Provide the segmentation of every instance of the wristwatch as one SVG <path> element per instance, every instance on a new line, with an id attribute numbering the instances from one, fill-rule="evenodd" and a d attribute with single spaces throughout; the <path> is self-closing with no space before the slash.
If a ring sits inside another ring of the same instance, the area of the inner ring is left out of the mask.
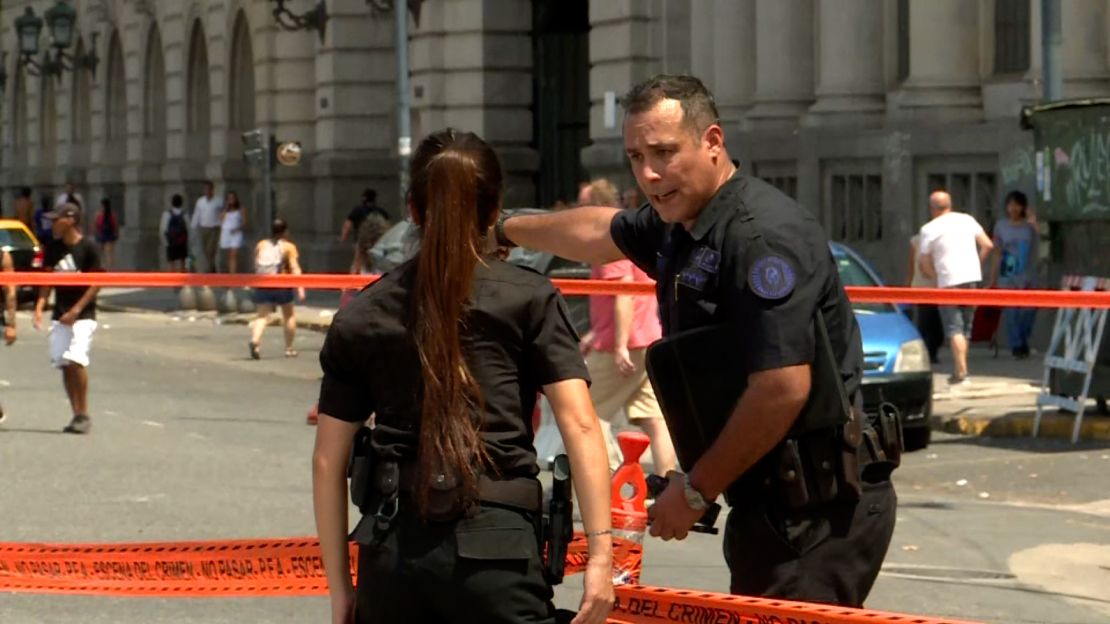
<path id="1" fill-rule="evenodd" d="M 511 248 L 516 247 L 516 244 L 507 237 L 504 230 L 504 223 L 509 217 L 503 213 L 496 222 L 494 228 L 494 235 L 496 240 L 496 244 L 500 247 Z"/>
<path id="2" fill-rule="evenodd" d="M 679 471 L 669 471 L 666 476 L 668 481 L 674 478 L 681 479 L 683 484 L 685 500 L 688 506 L 693 510 L 698 511 L 702 511 L 708 508 L 709 504 L 704 497 L 692 484 L 688 474 L 677 472 Z"/>

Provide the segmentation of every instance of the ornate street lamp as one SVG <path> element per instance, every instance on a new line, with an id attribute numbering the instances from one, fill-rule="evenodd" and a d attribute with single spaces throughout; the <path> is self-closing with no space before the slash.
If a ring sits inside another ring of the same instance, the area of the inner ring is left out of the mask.
<path id="1" fill-rule="evenodd" d="M 22 58 L 27 59 L 31 59 L 38 54 L 39 48 L 39 36 L 43 26 L 43 20 L 35 14 L 32 8 L 29 5 L 25 10 L 24 14 L 15 20 L 15 28 L 17 33 L 20 53 Z"/>
<path id="2" fill-rule="evenodd" d="M 19 47 L 19 65 L 26 68 L 31 75 L 61 76 L 64 71 L 80 68 L 88 69 L 95 77 L 96 70 L 99 60 L 96 54 L 97 33 L 93 33 L 93 43 L 89 52 L 73 57 L 65 51 L 73 45 L 76 21 L 76 10 L 63 0 L 59 0 L 56 4 L 45 12 L 45 24 L 48 27 L 53 55 L 50 50 L 43 51 L 42 61 L 36 59 L 39 53 L 39 38 L 44 24 L 44 20 L 36 15 L 31 7 L 26 7 L 24 14 L 15 20 L 15 26 Z"/>
<path id="3" fill-rule="evenodd" d="M 287 0 L 270 0 L 276 5 L 272 12 L 275 20 L 282 29 L 291 31 L 304 30 L 317 30 L 321 43 L 325 42 L 326 26 L 329 17 L 326 6 L 325 0 L 317 0 L 314 8 L 299 14 L 293 12 L 285 6 Z"/>
<path id="4" fill-rule="evenodd" d="M 74 27 L 76 20 L 76 10 L 65 2 L 60 1 L 44 13 L 45 20 L 49 28 L 53 47 L 59 50 L 66 50 L 73 42 Z"/>

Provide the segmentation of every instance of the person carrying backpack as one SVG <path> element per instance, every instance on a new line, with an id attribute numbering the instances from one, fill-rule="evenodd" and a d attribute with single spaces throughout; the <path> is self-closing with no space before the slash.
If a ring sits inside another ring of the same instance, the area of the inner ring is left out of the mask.
<path id="1" fill-rule="evenodd" d="M 250 355 L 252 359 L 260 359 L 260 342 L 263 333 L 275 308 L 280 307 L 283 319 L 285 343 L 285 357 L 296 357 L 298 354 L 293 345 L 296 327 L 294 312 L 294 288 L 258 288 L 253 291 L 252 299 L 257 308 L 257 317 L 251 321 L 251 338 L 249 342 Z M 255 274 L 260 275 L 301 274 L 298 249 L 288 238 L 288 226 L 283 219 L 275 219 L 272 224 L 270 237 L 262 240 L 256 245 L 254 254 Z M 305 300 L 305 288 L 296 288 L 297 299 L 302 302 Z"/>
<path id="2" fill-rule="evenodd" d="M 169 271 L 185 272 L 185 261 L 188 256 L 189 237 L 187 220 L 183 207 L 183 197 L 179 194 L 174 194 L 171 200 L 171 208 L 164 211 L 159 229 L 166 245 L 166 257 Z"/>

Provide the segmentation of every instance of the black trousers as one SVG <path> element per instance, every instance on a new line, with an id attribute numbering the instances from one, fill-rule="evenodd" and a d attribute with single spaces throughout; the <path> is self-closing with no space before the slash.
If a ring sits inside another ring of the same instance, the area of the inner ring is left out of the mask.
<path id="1" fill-rule="evenodd" d="M 931 362 L 936 362 L 939 349 L 945 342 L 944 331 L 937 306 L 921 304 L 916 306 L 917 326 L 926 345 Z"/>
<path id="2" fill-rule="evenodd" d="M 879 572 L 894 531 L 897 498 L 890 480 L 864 484 L 861 498 L 856 504 L 832 503 L 806 513 L 785 513 L 768 504 L 735 505 L 729 514 L 724 537 L 724 553 L 731 572 L 730 593 L 744 595 L 836 604 L 853 607 L 861 607 Z"/>
<path id="3" fill-rule="evenodd" d="M 372 535 L 366 519 L 355 532 L 360 543 L 356 611 L 356 621 L 361 624 L 402 622 L 443 623 L 463 622 L 556 624 L 556 613 L 552 602 L 553 590 L 543 577 L 540 554 L 532 519 L 525 513 L 494 507 L 482 507 L 476 516 L 449 523 L 423 523 L 402 500 L 401 510 L 379 546 L 363 544 Z"/>

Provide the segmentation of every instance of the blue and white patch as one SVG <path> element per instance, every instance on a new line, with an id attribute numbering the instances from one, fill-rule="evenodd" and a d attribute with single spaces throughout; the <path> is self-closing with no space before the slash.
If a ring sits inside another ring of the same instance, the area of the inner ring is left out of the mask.
<path id="1" fill-rule="evenodd" d="M 695 268 L 687 268 L 680 273 L 678 277 L 678 283 L 696 290 L 703 291 L 708 281 L 708 275 L 701 271 Z"/>
<path id="2" fill-rule="evenodd" d="M 784 258 L 774 255 L 765 255 L 755 261 L 749 273 L 749 283 L 752 291 L 762 298 L 770 300 L 782 299 L 792 292 L 796 284 L 796 275 L 792 266 Z"/>
<path id="3" fill-rule="evenodd" d="M 717 251 L 708 247 L 702 246 L 695 249 L 692 255 L 693 263 L 700 269 L 711 274 L 716 274 L 718 270 L 720 262 L 720 253 Z"/>

